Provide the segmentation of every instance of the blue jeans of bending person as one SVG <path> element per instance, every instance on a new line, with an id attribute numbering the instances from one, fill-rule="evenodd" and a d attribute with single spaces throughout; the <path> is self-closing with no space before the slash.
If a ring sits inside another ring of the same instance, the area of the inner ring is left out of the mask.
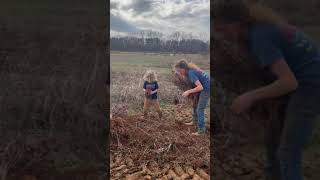
<path id="1" fill-rule="evenodd" d="M 201 93 L 196 96 L 198 96 L 198 100 L 197 104 L 193 107 L 193 121 L 196 125 L 197 124 L 199 134 L 205 132 L 205 108 L 207 107 L 209 100 L 210 96 L 210 92 L 206 91 L 201 91 Z"/>
<path id="2" fill-rule="evenodd" d="M 320 89 L 308 91 L 298 89 L 284 100 L 284 102 L 278 112 L 277 116 L 273 117 L 269 125 L 266 137 L 266 148 L 267 152 L 266 157 L 267 161 L 266 168 L 266 180 L 303 180 L 302 162 L 303 156 L 303 149 L 312 135 L 312 132 L 316 119 L 320 112 L 320 108 L 319 104 L 320 100 Z"/>

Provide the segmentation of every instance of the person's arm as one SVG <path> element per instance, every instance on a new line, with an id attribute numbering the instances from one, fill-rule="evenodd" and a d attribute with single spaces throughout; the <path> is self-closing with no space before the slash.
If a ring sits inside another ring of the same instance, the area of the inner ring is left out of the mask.
<path id="1" fill-rule="evenodd" d="M 191 71 L 188 72 L 188 77 L 189 79 L 196 87 L 192 89 L 186 91 L 181 95 L 184 97 L 188 97 L 190 94 L 199 92 L 203 90 L 204 89 L 200 81 L 199 80 L 199 79 L 195 73 Z"/>
<path id="2" fill-rule="evenodd" d="M 236 113 L 240 113 L 246 110 L 252 106 L 255 102 L 260 100 L 279 97 L 289 93 L 293 91 L 298 87 L 298 83 L 293 73 L 289 67 L 284 59 L 279 59 L 272 63 L 270 67 L 272 72 L 276 77 L 277 79 L 272 83 L 268 85 L 248 92 L 241 95 L 234 100 L 231 106 L 231 109 Z"/>
<path id="3" fill-rule="evenodd" d="M 286 62 L 285 57 L 282 53 L 282 50 L 274 43 L 274 39 L 278 37 L 273 30 L 269 28 L 262 27 L 255 30 L 252 35 L 251 41 L 253 54 L 257 57 L 258 63 L 264 68 L 269 68 L 274 75 L 276 76 L 276 80 L 272 83 L 264 87 L 248 92 L 252 97 L 255 101 L 269 98 L 273 98 L 281 96 L 286 94 L 296 89 L 298 85 L 298 83 L 293 73 L 290 68 Z"/>
<path id="4" fill-rule="evenodd" d="M 153 91 L 151 91 L 151 95 L 152 94 L 156 93 L 158 89 L 157 89 Z"/>
<path id="5" fill-rule="evenodd" d="M 293 73 L 288 65 L 285 60 L 285 56 L 282 54 L 282 50 L 275 44 L 273 40 L 277 37 L 274 30 L 263 27 L 254 30 L 250 35 L 250 43 L 252 52 L 256 57 L 258 63 L 262 68 L 266 68 L 270 69 L 272 73 L 276 76 L 276 80 L 270 84 L 266 86 L 247 92 L 237 97 L 232 103 L 231 108 L 235 113 L 241 113 L 245 111 L 251 107 L 255 102 L 260 100 L 279 97 L 289 93 L 289 92 L 293 91 L 298 87 L 298 83 Z"/>
<path id="6" fill-rule="evenodd" d="M 200 81 L 198 80 L 196 80 L 194 84 L 196 85 L 196 87 L 192 89 L 186 91 L 181 95 L 184 97 L 188 97 L 190 94 L 199 92 L 203 90 L 204 89 Z"/>
<path id="7" fill-rule="evenodd" d="M 157 92 L 159 87 L 157 81 L 155 84 L 155 90 L 150 92 L 152 93 L 150 94 L 153 94 Z"/>
<path id="8" fill-rule="evenodd" d="M 190 93 L 190 94 L 199 92 L 203 90 L 204 89 L 200 81 L 199 80 L 195 81 L 194 85 L 195 83 L 196 87 L 194 88 L 187 91 Z"/>
<path id="9" fill-rule="evenodd" d="M 252 97 L 254 101 L 256 101 L 266 99 L 279 97 L 289 93 L 293 91 L 298 87 L 298 83 L 293 73 L 284 59 L 279 59 L 274 62 L 271 66 L 271 72 L 278 78 L 274 82 L 268 85 L 248 92 Z"/>

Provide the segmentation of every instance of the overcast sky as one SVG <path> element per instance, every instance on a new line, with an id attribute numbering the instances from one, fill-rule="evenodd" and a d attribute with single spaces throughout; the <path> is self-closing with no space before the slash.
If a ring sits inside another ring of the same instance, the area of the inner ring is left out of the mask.
<path id="1" fill-rule="evenodd" d="M 210 34 L 210 4 L 209 0 L 111 0 L 110 5 L 110 30 L 111 36 L 121 34 L 125 34 L 135 32 L 141 30 L 150 30 L 162 32 L 166 35 L 176 31 L 190 33 L 197 35 L 201 34 L 202 38 L 209 40 Z"/>

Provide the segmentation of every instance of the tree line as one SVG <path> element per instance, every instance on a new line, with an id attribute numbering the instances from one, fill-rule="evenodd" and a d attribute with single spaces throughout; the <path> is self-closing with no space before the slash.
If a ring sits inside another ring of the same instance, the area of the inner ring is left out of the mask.
<path id="1" fill-rule="evenodd" d="M 205 54 L 209 52 L 209 41 L 206 42 L 202 40 L 195 38 L 190 34 L 185 34 L 180 32 L 176 32 L 171 35 L 168 39 L 164 39 L 162 34 L 158 32 L 151 31 L 143 33 L 135 34 L 130 36 L 120 37 L 111 37 L 110 42 L 110 46 L 111 50 L 119 51 L 140 52 L 149 52 L 170 53 L 174 54 L 179 53 L 205 53 Z"/>

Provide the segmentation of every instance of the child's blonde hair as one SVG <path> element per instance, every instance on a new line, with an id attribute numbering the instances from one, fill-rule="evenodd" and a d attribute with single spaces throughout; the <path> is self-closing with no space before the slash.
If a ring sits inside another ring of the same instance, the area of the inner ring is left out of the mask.
<path id="1" fill-rule="evenodd" d="M 157 80 L 157 76 L 155 72 L 151 70 L 146 70 L 148 71 L 144 74 L 143 79 L 145 81 L 149 82 L 150 83 L 158 81 Z"/>

